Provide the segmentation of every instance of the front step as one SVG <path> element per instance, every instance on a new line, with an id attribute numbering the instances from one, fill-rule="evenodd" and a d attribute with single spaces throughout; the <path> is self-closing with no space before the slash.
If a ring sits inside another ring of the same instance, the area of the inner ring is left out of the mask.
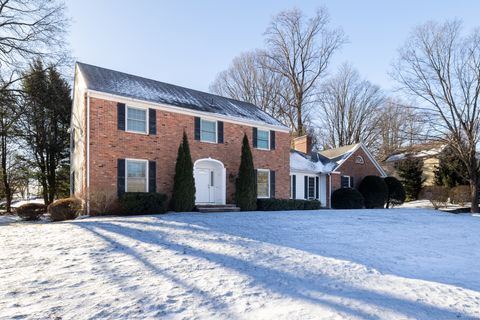
<path id="1" fill-rule="evenodd" d="M 228 204 L 224 205 L 197 205 L 197 209 L 199 212 L 206 213 L 225 212 L 236 212 L 240 211 L 240 208 L 233 204 Z"/>

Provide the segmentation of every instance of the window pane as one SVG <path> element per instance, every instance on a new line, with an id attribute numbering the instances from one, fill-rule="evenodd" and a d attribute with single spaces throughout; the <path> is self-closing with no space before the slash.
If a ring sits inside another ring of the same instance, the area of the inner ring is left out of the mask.
<path id="1" fill-rule="evenodd" d="M 268 197 L 269 195 L 268 191 L 269 183 L 269 173 L 266 171 L 257 171 L 257 196 L 260 197 Z"/>
<path id="2" fill-rule="evenodd" d="M 257 130 L 257 148 L 268 149 L 269 147 L 269 131 Z"/>
<path id="3" fill-rule="evenodd" d="M 127 108 L 127 130 L 131 131 L 142 132 L 146 133 L 146 110 L 137 109 L 131 108 Z"/>
<path id="4" fill-rule="evenodd" d="M 315 198 L 315 178 L 311 177 L 309 177 L 308 180 L 308 198 Z"/>
<path id="5" fill-rule="evenodd" d="M 216 142 L 216 122 L 213 121 L 201 120 L 201 141 Z"/>
<path id="6" fill-rule="evenodd" d="M 127 161 L 127 192 L 146 192 L 146 162 L 136 161 Z"/>

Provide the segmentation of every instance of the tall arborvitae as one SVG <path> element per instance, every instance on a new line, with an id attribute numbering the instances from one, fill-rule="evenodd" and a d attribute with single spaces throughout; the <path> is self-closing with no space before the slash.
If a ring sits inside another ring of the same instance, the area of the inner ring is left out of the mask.
<path id="1" fill-rule="evenodd" d="M 256 210 L 257 206 L 256 200 L 257 200 L 255 180 L 255 173 L 252 154 L 250 148 L 248 139 L 246 135 L 244 135 L 242 146 L 241 161 L 239 169 L 238 177 L 236 183 L 236 202 L 238 207 L 243 211 L 249 211 Z"/>
<path id="2" fill-rule="evenodd" d="M 184 131 L 182 142 L 179 146 L 175 170 L 174 185 L 171 203 L 174 210 L 178 212 L 185 212 L 192 211 L 195 206 L 195 183 L 193 173 L 193 165 L 189 147 L 188 139 L 186 134 Z"/>
<path id="3" fill-rule="evenodd" d="M 24 141 L 30 152 L 29 159 L 37 170 L 38 178 L 43 190 L 44 202 L 49 205 L 58 193 L 58 185 L 64 185 L 64 181 L 58 179 L 68 179 L 65 175 L 61 177 L 56 174 L 61 163 L 68 159 L 70 140 L 68 130 L 70 126 L 70 118 L 72 101 L 70 95 L 70 87 L 53 66 L 46 68 L 40 60 L 35 60 L 31 65 L 29 70 L 24 74 L 23 89 L 25 100 L 25 111 L 23 116 L 21 132 L 24 136 Z"/>
<path id="4" fill-rule="evenodd" d="M 397 170 L 400 180 L 404 187 L 406 195 L 406 200 L 409 201 L 416 200 L 421 190 L 422 186 L 424 180 L 422 176 L 423 174 L 423 161 L 420 159 L 407 159 L 400 162 L 398 166 Z"/>

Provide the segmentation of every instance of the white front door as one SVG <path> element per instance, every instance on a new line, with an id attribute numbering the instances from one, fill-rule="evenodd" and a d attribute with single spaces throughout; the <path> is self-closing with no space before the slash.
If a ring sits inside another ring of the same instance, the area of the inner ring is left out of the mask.
<path id="1" fill-rule="evenodd" d="M 207 169 L 196 169 L 195 174 L 196 199 L 196 203 L 214 203 L 215 201 L 214 171 Z"/>

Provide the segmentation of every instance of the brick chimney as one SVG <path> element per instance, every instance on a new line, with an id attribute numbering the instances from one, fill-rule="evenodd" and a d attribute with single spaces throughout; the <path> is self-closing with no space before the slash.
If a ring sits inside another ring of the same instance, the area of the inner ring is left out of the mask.
<path id="1" fill-rule="evenodd" d="M 310 154 L 312 150 L 312 137 L 308 135 L 303 136 L 292 139 L 292 146 L 294 150 L 305 153 L 306 154 Z"/>

